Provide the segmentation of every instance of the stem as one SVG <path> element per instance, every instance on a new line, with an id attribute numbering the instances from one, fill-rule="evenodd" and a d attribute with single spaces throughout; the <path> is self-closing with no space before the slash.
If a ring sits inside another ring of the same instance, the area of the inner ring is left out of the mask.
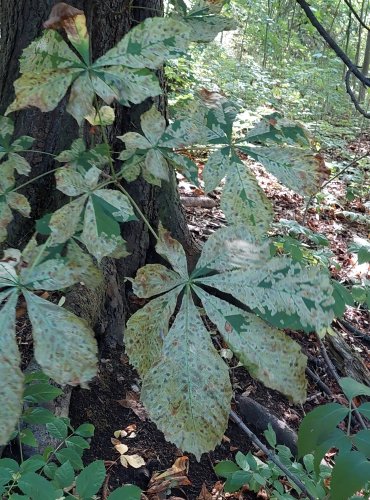
<path id="1" fill-rule="evenodd" d="M 34 153 L 43 154 L 54 157 L 59 156 L 51 153 L 38 150 L 33 150 L 33 149 L 31 150 L 25 150 L 21 152 L 32 153 Z"/>
<path id="2" fill-rule="evenodd" d="M 307 490 L 304 484 L 300 480 L 300 479 L 290 472 L 288 468 L 284 464 L 280 462 L 279 458 L 264 445 L 254 433 L 250 430 L 236 413 L 231 409 L 230 414 L 231 419 L 235 422 L 258 448 L 263 451 L 270 461 L 274 463 L 310 500 L 316 500 Z"/>
<path id="3" fill-rule="evenodd" d="M 115 184 L 120 191 L 127 196 L 127 197 L 146 225 L 154 237 L 155 237 L 157 241 L 159 238 L 158 236 L 152 227 L 148 220 L 143 213 L 140 208 L 135 201 L 125 189 L 121 186 L 119 182 L 115 182 Z"/>
<path id="4" fill-rule="evenodd" d="M 110 151 L 110 148 L 107 135 L 106 133 L 105 126 L 102 125 L 102 120 L 98 102 L 96 94 L 95 94 L 94 98 L 96 109 L 99 119 L 102 132 L 103 140 L 103 141 Z M 111 154 L 109 154 L 109 164 L 112 178 L 116 180 L 116 175 Z"/>
<path id="5" fill-rule="evenodd" d="M 353 402 L 349 401 L 349 413 L 348 418 L 347 431 L 347 435 L 350 436 L 351 423 L 352 411 L 352 403 Z"/>
<path id="6" fill-rule="evenodd" d="M 37 176 L 22 184 L 14 188 L 9 192 L 15 192 L 24 187 L 30 184 L 39 179 L 57 171 L 60 167 L 53 169 Z"/>
<path id="7" fill-rule="evenodd" d="M 20 458 L 21 463 L 23 463 L 24 460 L 23 453 L 22 445 L 21 440 L 21 431 L 19 421 L 18 423 L 18 440 L 19 444 Z"/>

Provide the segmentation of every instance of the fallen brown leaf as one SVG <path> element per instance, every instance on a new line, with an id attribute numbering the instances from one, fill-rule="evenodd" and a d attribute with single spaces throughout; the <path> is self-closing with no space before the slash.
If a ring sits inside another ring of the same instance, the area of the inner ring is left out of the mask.
<path id="1" fill-rule="evenodd" d="M 197 498 L 197 500 L 213 500 L 213 496 L 209 492 L 205 484 L 206 483 L 203 483 L 202 488 L 200 494 Z"/>
<path id="2" fill-rule="evenodd" d="M 52 9 L 50 15 L 47 21 L 45 21 L 43 25 L 45 29 L 57 29 L 63 27 L 64 22 L 69 19 L 76 17 L 78 15 L 84 14 L 82 11 L 68 4 L 63 2 L 58 2 Z"/>
<path id="3" fill-rule="evenodd" d="M 168 469 L 161 473 L 154 473 L 149 483 L 147 491 L 148 494 L 157 494 L 178 486 L 184 486 L 191 485 L 191 483 L 187 476 L 188 472 L 188 466 L 189 458 L 186 456 L 182 456 L 177 458 L 173 465 Z"/>
<path id="4" fill-rule="evenodd" d="M 141 402 L 140 403 L 140 398 L 138 394 L 133 391 L 128 391 L 125 398 L 117 401 L 120 405 L 126 408 L 130 409 L 137 415 L 140 420 L 144 421 L 148 419 L 148 414 L 145 408 Z"/>

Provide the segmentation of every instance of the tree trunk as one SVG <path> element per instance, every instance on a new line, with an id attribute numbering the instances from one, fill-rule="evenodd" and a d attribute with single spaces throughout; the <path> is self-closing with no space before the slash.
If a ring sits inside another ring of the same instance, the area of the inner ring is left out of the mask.
<path id="1" fill-rule="evenodd" d="M 128 258 L 117 261 L 105 258 L 103 265 L 106 277 L 105 289 L 87 300 L 79 291 L 72 293 L 69 302 L 71 307 L 97 325 L 103 342 L 121 343 L 124 324 L 129 308 L 124 277 L 133 275 L 148 259 L 153 260 L 154 241 L 142 220 L 123 225 L 122 233 L 132 254 Z M 14 99 L 13 80 L 18 74 L 18 61 L 23 49 L 41 33 L 43 22 L 48 18 L 51 8 L 56 2 L 52 0 L 41 2 L 37 0 L 0 0 L 1 31 L 0 46 L 0 115 Z M 162 0 L 135 0 L 135 7 L 120 0 L 109 0 L 102 2 L 95 0 L 70 0 L 70 4 L 85 11 L 91 38 L 93 59 L 97 58 L 117 43 L 129 29 L 146 18 L 162 13 Z M 140 180 L 125 186 L 152 225 L 157 226 L 159 213 L 164 224 L 182 242 L 189 254 L 196 254 L 179 200 L 175 176 L 160 190 Z M 16 135 L 30 135 L 36 139 L 33 149 L 54 154 L 68 148 L 73 140 L 78 137 L 78 128 L 72 117 L 65 112 L 66 99 L 53 112 L 43 113 L 34 108 L 21 111 L 12 116 L 15 122 Z M 33 233 L 35 220 L 52 211 L 62 203 L 62 194 L 55 190 L 53 174 L 28 186 L 22 191 L 30 201 L 32 208 L 31 220 L 17 216 L 9 229 L 7 246 L 22 248 Z M 122 143 L 115 138 L 130 130 L 140 130 L 140 114 L 151 106 L 151 99 L 143 103 L 127 108 L 115 104 L 116 120 L 108 134 L 114 151 L 122 149 Z M 27 157 L 32 167 L 32 178 L 55 167 L 52 157 L 30 152 Z M 155 99 L 160 109 L 165 113 L 166 99 L 162 97 Z M 166 201 L 166 206 L 172 209 L 160 209 L 160 201 Z"/>
<path id="2" fill-rule="evenodd" d="M 362 68 L 362 73 L 366 76 L 368 76 L 370 67 L 370 31 L 368 31 L 365 50 Z M 363 85 L 361 85 L 358 98 L 359 103 L 363 103 L 365 99 L 366 93 L 366 87 Z"/>

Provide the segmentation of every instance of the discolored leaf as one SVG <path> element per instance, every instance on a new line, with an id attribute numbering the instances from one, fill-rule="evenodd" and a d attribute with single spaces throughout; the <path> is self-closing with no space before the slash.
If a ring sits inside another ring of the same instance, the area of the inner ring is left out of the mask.
<path id="1" fill-rule="evenodd" d="M 158 229 L 158 234 L 159 238 L 156 245 L 156 249 L 157 253 L 167 260 L 171 265 L 174 270 L 182 277 L 186 279 L 188 276 L 187 261 L 185 252 L 181 244 L 171 236 L 170 232 L 164 228 L 161 222 Z"/>
<path id="2" fill-rule="evenodd" d="M 250 230 L 249 226 L 239 225 L 222 227 L 212 234 L 204 244 L 201 255 L 198 261 L 195 274 L 207 274 L 208 271 L 213 270 L 223 272 L 235 269 L 258 268 L 267 264 L 270 259 L 269 241 L 266 239 L 259 239 Z"/>
<path id="3" fill-rule="evenodd" d="M 30 217 L 31 209 L 31 207 L 27 198 L 23 195 L 17 192 L 11 192 L 6 195 L 6 198 L 9 206 L 14 210 L 17 210 L 22 216 L 26 217 Z"/>
<path id="4" fill-rule="evenodd" d="M 113 48 L 95 62 L 94 67 L 125 65 L 132 68 L 145 68 L 156 69 L 162 65 L 165 60 L 176 57 L 184 53 L 188 45 L 188 37 L 189 29 L 180 21 L 169 18 L 154 17 L 147 19 L 134 28 Z"/>
<path id="5" fill-rule="evenodd" d="M 324 159 L 321 155 L 312 153 L 306 149 L 292 146 L 277 146 L 263 147 L 249 145 L 251 146 L 239 146 L 239 149 L 264 165 L 268 171 L 272 173 L 280 182 L 296 192 L 309 196 L 316 194 L 320 189 L 322 183 L 328 179 L 330 171 L 325 165 Z"/>
<path id="6" fill-rule="evenodd" d="M 209 157 L 203 171 L 204 188 L 206 193 L 213 191 L 220 183 L 223 178 L 227 175 L 230 164 L 230 148 L 226 147 L 219 150 L 214 151 Z"/>
<path id="7" fill-rule="evenodd" d="M 243 224 L 248 225 L 249 229 L 259 236 L 266 234 L 273 218 L 273 210 L 270 202 L 258 184 L 255 178 L 246 165 L 241 162 L 235 155 L 231 160 L 230 167 L 228 172 L 226 184 L 223 190 L 221 201 L 221 207 L 230 224 Z"/>
<path id="8" fill-rule="evenodd" d="M 103 106 L 99 109 L 95 110 L 95 107 L 91 113 L 85 116 L 86 120 L 93 126 L 108 126 L 113 124 L 115 120 L 115 113 L 113 108 L 109 106 Z"/>
<path id="9" fill-rule="evenodd" d="M 306 398 L 306 384 L 305 370 L 308 359 L 301 352 L 300 346 L 283 332 L 270 326 L 254 314 L 248 313 L 206 292 L 198 287 L 194 287 L 194 290 L 201 300 L 209 318 L 218 328 L 224 339 L 241 363 L 245 366 L 251 375 L 261 381 L 266 386 L 279 391 L 298 403 L 304 402 Z"/>
<path id="10" fill-rule="evenodd" d="M 227 424 L 232 392 L 227 367 L 218 355 L 195 307 L 188 291 L 184 297 L 181 308 L 170 330 L 164 340 L 162 358 L 143 376 L 142 399 L 152 419 L 165 434 L 166 438 L 173 442 L 180 448 L 195 454 L 198 460 L 203 452 L 213 449 L 221 440 Z"/>
<path id="11" fill-rule="evenodd" d="M 138 372 L 140 376 L 144 376 L 157 359 L 159 359 L 162 348 L 163 341 L 168 332 L 169 326 L 169 321 L 174 312 L 178 296 L 182 289 L 181 287 L 177 287 L 170 292 L 163 295 L 152 300 L 129 318 L 124 334 L 125 350 L 129 356 L 130 362 Z"/>
<path id="12" fill-rule="evenodd" d="M 6 445 L 20 417 L 22 410 L 22 398 L 24 377 L 19 367 L 20 363 L 20 356 L 17 345 L 15 336 L 16 306 L 18 298 L 18 293 L 14 291 L 9 294 L 9 292 L 2 293 L 0 296 L 1 302 L 7 297 L 7 302 L 2 307 L 0 311 L 1 337 L 0 335 L 0 375 L 2 383 L 0 385 L 0 396 L 2 403 L 0 407 L 0 445 Z"/>
<path id="13" fill-rule="evenodd" d="M 261 268 L 249 268 L 232 270 L 215 276 L 201 278 L 197 280 L 203 284 L 231 294 L 236 298 L 256 311 L 266 320 L 279 328 L 301 328 L 308 332 L 321 329 L 329 325 L 334 317 L 333 306 L 334 302 L 333 291 L 328 274 L 322 270 L 318 272 L 315 268 L 302 268 L 299 264 L 295 264 L 287 257 L 275 257 L 270 260 L 267 265 Z"/>
<path id="14" fill-rule="evenodd" d="M 211 14 L 207 15 L 198 15 L 195 13 L 189 15 L 184 18 L 184 22 L 188 25 L 191 30 L 190 35 L 190 40 L 197 42 L 211 42 L 217 35 L 219 33 L 223 31 L 232 30 L 236 28 L 234 20 L 226 17 Z"/>
<path id="15" fill-rule="evenodd" d="M 65 205 L 53 213 L 49 222 L 49 226 L 51 231 L 50 240 L 51 245 L 63 243 L 76 234 L 81 220 L 81 215 L 88 196 L 82 196 Z"/>
<path id="16" fill-rule="evenodd" d="M 70 312 L 27 291 L 24 291 L 28 312 L 31 321 L 34 342 L 35 358 L 40 365 L 44 373 L 52 378 L 61 385 L 68 384 L 72 385 L 85 384 L 95 376 L 97 361 L 96 357 L 97 347 L 93 332 L 84 321 Z"/>
<path id="17" fill-rule="evenodd" d="M 147 265 L 139 269 L 134 280 L 132 280 L 133 284 L 133 290 L 136 295 L 141 298 L 149 298 L 159 294 L 164 293 L 177 287 L 177 286 L 186 284 L 187 280 L 180 276 L 175 272 L 159 264 L 147 264 Z"/>
<path id="18" fill-rule="evenodd" d="M 89 74 L 85 71 L 74 82 L 71 88 L 69 101 L 66 110 L 74 117 L 78 124 L 82 124 L 83 120 L 88 116 L 94 114 L 95 110 L 93 104 L 95 93 Z"/>
<path id="19" fill-rule="evenodd" d="M 246 135 L 242 140 L 252 143 L 267 145 L 275 143 L 282 144 L 288 144 L 292 145 L 296 144 L 303 147 L 310 147 L 310 138 L 306 129 L 300 124 L 283 117 L 280 113 L 275 112 L 269 115 L 265 115 Z"/>
<path id="20" fill-rule="evenodd" d="M 76 170 L 80 171 L 81 167 L 87 172 L 91 171 L 92 167 L 96 168 L 92 172 L 96 173 L 96 169 L 101 169 L 104 166 L 110 162 L 110 150 L 108 145 L 104 144 L 99 144 L 89 150 L 82 139 L 76 139 L 72 144 L 70 150 L 66 150 L 60 153 L 56 158 L 57 161 L 67 163 L 68 165 Z"/>

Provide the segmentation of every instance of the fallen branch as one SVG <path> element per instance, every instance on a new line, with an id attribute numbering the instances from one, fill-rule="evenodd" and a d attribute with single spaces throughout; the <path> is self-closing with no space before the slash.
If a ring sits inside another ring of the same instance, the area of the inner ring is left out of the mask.
<path id="1" fill-rule="evenodd" d="M 341 320 L 337 320 L 339 324 L 356 337 L 360 337 L 363 341 L 370 344 L 370 335 L 366 334 L 367 333 L 362 332 L 349 323 L 345 320 L 343 319 L 339 319 Z"/>
<path id="2" fill-rule="evenodd" d="M 269 450 L 259 439 L 246 425 L 236 413 L 231 409 L 230 414 L 231 418 L 258 448 L 264 452 L 268 459 L 274 463 L 286 476 L 288 478 L 311 500 L 316 500 L 308 491 L 305 486 L 298 477 L 295 476 L 279 459 L 276 454 Z"/>
<path id="3" fill-rule="evenodd" d="M 308 367 L 306 367 L 306 374 L 321 388 L 324 393 L 331 397 L 333 397 L 332 391 L 329 388 L 320 378 L 319 376 Z"/>
<path id="4" fill-rule="evenodd" d="M 286 445 L 291 451 L 294 456 L 297 456 L 297 434 L 284 422 L 271 413 L 263 406 L 251 398 L 244 394 L 242 394 L 238 399 L 240 413 L 247 424 L 252 424 L 258 431 L 263 432 L 268 429 L 268 424 L 270 424 L 275 432 L 278 443 Z"/>

